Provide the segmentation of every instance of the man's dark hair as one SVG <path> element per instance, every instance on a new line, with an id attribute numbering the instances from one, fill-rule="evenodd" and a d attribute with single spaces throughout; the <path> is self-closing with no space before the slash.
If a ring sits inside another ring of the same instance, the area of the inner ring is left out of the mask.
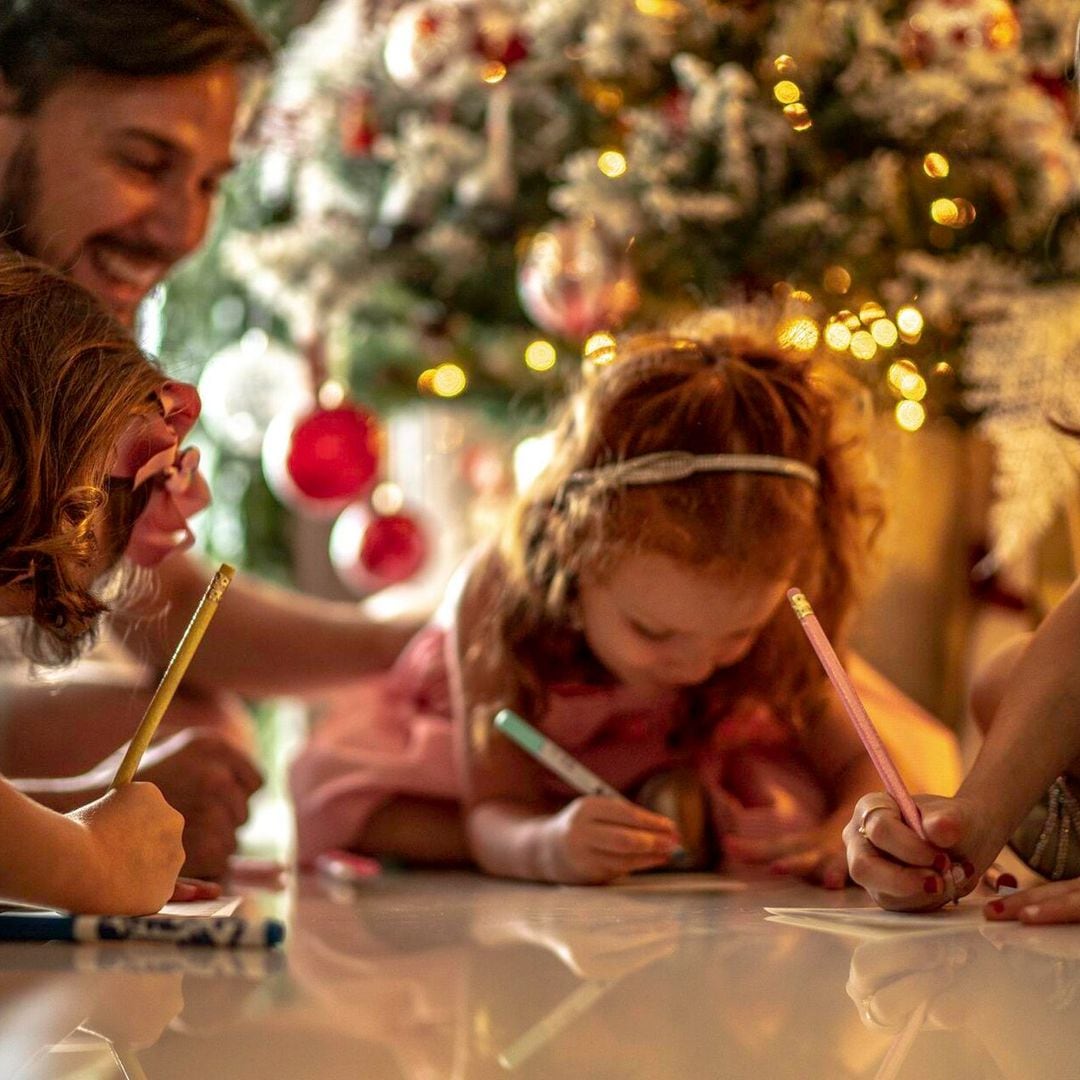
<path id="1" fill-rule="evenodd" d="M 56 87 L 80 71 L 132 77 L 150 77 L 193 73 L 218 63 L 255 64 L 270 60 L 272 43 L 243 8 L 231 0 L 0 0 L 0 73 L 15 93 L 14 112 L 31 114 Z"/>

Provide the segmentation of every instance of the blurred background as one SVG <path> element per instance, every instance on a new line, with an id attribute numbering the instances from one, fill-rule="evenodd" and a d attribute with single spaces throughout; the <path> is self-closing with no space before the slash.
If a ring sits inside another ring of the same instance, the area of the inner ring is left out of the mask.
<path id="1" fill-rule="evenodd" d="M 1047 421 L 1080 426 L 1080 165 L 1072 65 L 1075 7 L 1063 0 L 788 0 L 779 4 L 741 0 L 255 0 L 250 6 L 285 47 L 254 108 L 241 166 L 228 183 L 212 242 L 148 304 L 141 337 L 172 371 L 200 382 L 205 404 L 200 439 L 217 499 L 197 530 L 208 553 L 324 596 L 352 596 L 379 612 L 428 609 L 463 550 L 496 528 L 509 496 L 544 460 L 544 410 L 616 330 L 661 325 L 701 308 L 768 296 L 782 345 L 819 356 L 856 378 L 891 514 L 856 641 L 868 658 L 931 711 L 960 727 L 968 672 L 1004 636 L 1034 623 L 1074 577 L 1077 442 Z"/>

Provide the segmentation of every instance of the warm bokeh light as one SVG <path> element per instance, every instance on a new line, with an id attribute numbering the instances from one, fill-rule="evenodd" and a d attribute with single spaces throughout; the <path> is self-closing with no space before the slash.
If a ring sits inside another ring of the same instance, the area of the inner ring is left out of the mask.
<path id="1" fill-rule="evenodd" d="M 878 347 L 871 334 L 865 330 L 860 330 L 852 335 L 850 350 L 853 356 L 857 359 L 864 361 L 872 360 L 876 354 Z"/>
<path id="2" fill-rule="evenodd" d="M 904 431 L 913 432 L 922 427 L 926 419 L 926 411 L 920 402 L 910 400 L 906 400 L 897 404 L 895 411 L 896 422 Z"/>
<path id="3" fill-rule="evenodd" d="M 934 179 L 942 179 L 948 176 L 950 171 L 950 165 L 948 159 L 942 154 L 935 152 L 931 152 L 926 154 L 923 160 L 923 169 L 926 175 Z"/>
<path id="4" fill-rule="evenodd" d="M 816 321 L 807 317 L 800 317 L 788 321 L 780 328 L 777 339 L 781 347 L 804 351 L 811 351 L 817 346 L 820 336 L 820 331 Z"/>
<path id="5" fill-rule="evenodd" d="M 801 96 L 801 90 L 795 83 L 789 80 L 782 80 L 775 85 L 773 92 L 776 99 L 783 105 L 789 105 L 798 102 Z"/>
<path id="6" fill-rule="evenodd" d="M 319 387 L 317 396 L 320 406 L 324 409 L 329 410 L 337 408 L 345 401 L 347 395 L 345 385 L 337 379 L 328 379 Z"/>
<path id="7" fill-rule="evenodd" d="M 797 65 L 795 60 L 790 55 L 784 54 L 780 54 L 774 61 L 774 67 L 777 73 L 783 75 L 794 75 L 797 71 Z"/>
<path id="8" fill-rule="evenodd" d="M 611 350 L 615 348 L 616 340 L 611 334 L 604 331 L 598 331 L 588 337 L 583 347 L 583 356 L 592 360 L 593 354 L 603 350 Z"/>
<path id="9" fill-rule="evenodd" d="M 896 344 L 899 335 L 895 324 L 887 318 L 880 318 L 872 323 L 870 330 L 872 336 L 877 344 L 885 348 L 891 348 Z"/>
<path id="10" fill-rule="evenodd" d="M 527 366 L 534 371 L 541 372 L 550 370 L 555 366 L 557 358 L 557 351 L 551 342 L 542 339 L 531 342 L 526 348 L 524 354 L 524 359 Z"/>
<path id="11" fill-rule="evenodd" d="M 852 336 L 851 332 L 843 322 L 834 319 L 829 321 L 824 332 L 825 342 L 830 349 L 839 352 L 847 351 L 851 343 Z"/>
<path id="12" fill-rule="evenodd" d="M 481 70 L 481 80 L 488 84 L 496 84 L 503 80 L 507 74 L 507 67 L 500 61 L 494 60 L 485 64 Z"/>
<path id="13" fill-rule="evenodd" d="M 960 212 L 955 200 L 948 198 L 935 199 L 931 205 L 930 216 L 935 223 L 949 227 L 956 227 L 960 219 Z"/>
<path id="14" fill-rule="evenodd" d="M 625 155 L 616 149 L 609 149 L 601 152 L 598 157 L 597 162 L 598 167 L 603 174 L 610 178 L 617 178 L 623 176 L 626 172 L 628 167 Z"/>
<path id="15" fill-rule="evenodd" d="M 808 110 L 800 101 L 784 106 L 783 113 L 795 131 L 804 131 L 809 129 L 813 126 Z"/>
<path id="16" fill-rule="evenodd" d="M 384 516 L 396 514 L 400 512 L 404 505 L 405 499 L 403 490 L 398 484 L 387 481 L 377 485 L 372 492 L 370 498 L 371 505 L 377 514 Z"/>
<path id="17" fill-rule="evenodd" d="M 901 333 L 910 338 L 916 338 L 921 334 L 924 327 L 924 319 L 919 309 L 912 305 L 904 305 L 897 310 L 896 317 L 896 323 Z"/>
<path id="18" fill-rule="evenodd" d="M 439 365 L 435 368 L 432 380 L 432 389 L 435 394 L 441 397 L 448 398 L 457 396 L 464 392 L 467 386 L 467 377 L 464 371 L 458 364 L 447 362 Z"/>
<path id="19" fill-rule="evenodd" d="M 823 283 L 826 290 L 837 295 L 845 295 L 851 286 L 851 274 L 842 266 L 834 265 L 826 268 L 823 275 Z"/>
<path id="20" fill-rule="evenodd" d="M 861 305 L 858 315 L 862 323 L 869 325 L 875 321 L 885 317 L 886 313 L 881 304 L 875 301 L 869 301 Z"/>

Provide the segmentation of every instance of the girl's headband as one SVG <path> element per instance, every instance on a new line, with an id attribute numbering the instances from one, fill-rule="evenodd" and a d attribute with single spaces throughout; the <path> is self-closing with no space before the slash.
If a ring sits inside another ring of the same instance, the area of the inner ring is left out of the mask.
<path id="1" fill-rule="evenodd" d="M 779 475 L 803 481 L 816 489 L 821 485 L 818 471 L 799 460 L 772 455 L 728 453 L 699 455 L 681 451 L 665 451 L 638 456 L 600 467 L 576 471 L 563 482 L 555 503 L 560 505 L 571 487 L 584 484 L 615 485 L 641 485 L 679 481 L 700 473 L 716 472 L 727 473 L 741 472 Z"/>

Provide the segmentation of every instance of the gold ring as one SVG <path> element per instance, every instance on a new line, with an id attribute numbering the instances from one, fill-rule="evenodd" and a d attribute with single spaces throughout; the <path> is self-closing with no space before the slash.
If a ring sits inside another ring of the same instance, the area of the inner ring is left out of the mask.
<path id="1" fill-rule="evenodd" d="M 873 805 L 864 811 L 861 817 L 859 826 L 857 827 L 857 831 L 862 837 L 867 837 L 867 824 L 870 817 L 874 812 L 885 809 L 891 808 L 891 804 L 879 803 Z"/>

